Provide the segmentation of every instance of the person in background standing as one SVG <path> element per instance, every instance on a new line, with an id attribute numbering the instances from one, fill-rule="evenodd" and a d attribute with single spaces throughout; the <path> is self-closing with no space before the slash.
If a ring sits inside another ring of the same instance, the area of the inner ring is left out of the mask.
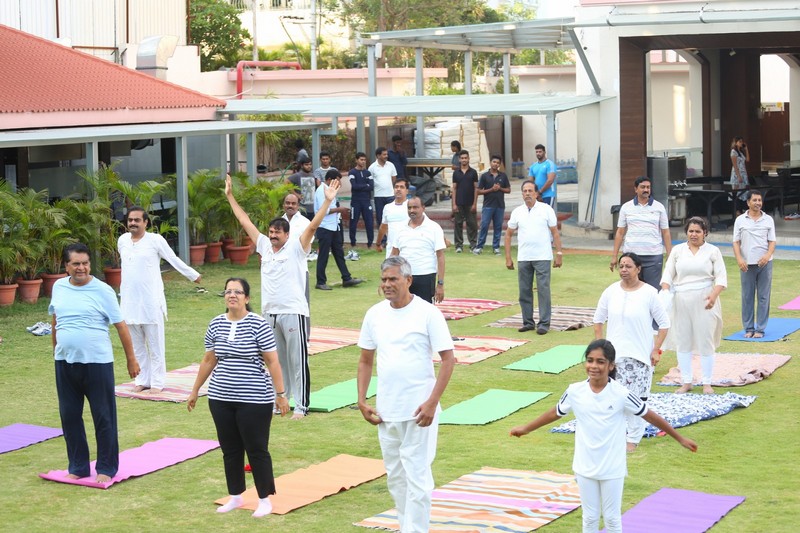
<path id="1" fill-rule="evenodd" d="M 383 218 L 383 211 L 385 206 L 394 200 L 394 196 L 393 191 L 395 182 L 397 178 L 397 171 L 393 163 L 388 160 L 388 150 L 382 146 L 375 149 L 376 160 L 372 163 L 368 169 L 373 179 L 374 185 L 374 196 L 375 214 L 379 225 Z M 379 238 L 378 244 L 383 244 Z"/>
<path id="2" fill-rule="evenodd" d="M 492 223 L 493 229 L 493 237 L 492 246 L 494 255 L 500 255 L 500 243 L 505 209 L 504 196 L 510 193 L 510 185 L 507 175 L 499 170 L 503 159 L 498 155 L 492 155 L 490 165 L 490 170 L 482 175 L 479 180 L 477 194 L 483 196 L 483 204 L 480 228 L 477 246 L 473 249 L 473 253 L 480 254 L 487 238 L 489 224 Z"/>
<path id="3" fill-rule="evenodd" d="M 749 153 L 748 148 L 741 136 L 737 136 L 732 139 L 730 157 L 732 165 L 730 183 L 734 189 L 742 189 L 748 187 L 749 183 L 746 165 L 749 161 Z"/>
<path id="4" fill-rule="evenodd" d="M 407 176 L 406 172 L 407 158 L 402 148 L 402 137 L 398 135 L 394 135 L 392 138 L 393 148 L 388 151 L 388 159 L 395 167 L 397 174 L 397 178 L 401 179 L 405 179 Z"/>
<path id="5" fill-rule="evenodd" d="M 554 206 L 556 191 L 556 165 L 550 160 L 546 158 L 546 148 L 541 144 L 535 145 L 535 152 L 537 160 L 529 169 L 529 177 L 533 178 L 535 182 L 540 195 L 540 200 L 550 206 Z"/>
<path id="6" fill-rule="evenodd" d="M 463 253 L 463 227 L 465 222 L 467 227 L 467 233 L 470 249 L 474 250 L 477 245 L 477 217 L 476 219 L 478 193 L 477 188 L 478 176 L 476 170 L 470 167 L 470 158 L 468 150 L 460 150 L 459 155 L 459 167 L 453 174 L 452 194 L 451 196 L 452 212 L 455 220 L 454 237 L 455 253 Z"/>
<path id="7" fill-rule="evenodd" d="M 349 234 L 352 251 L 348 254 L 350 260 L 356 260 L 360 257 L 355 251 L 357 227 L 360 218 L 363 218 L 367 237 L 367 248 L 371 249 L 374 238 L 374 225 L 373 212 L 371 204 L 371 195 L 374 189 L 374 181 L 369 170 L 366 169 L 367 155 L 363 152 L 357 152 L 355 158 L 356 166 L 348 172 L 351 186 L 351 192 Z"/>
<path id="8" fill-rule="evenodd" d="M 460 153 L 462 149 L 461 144 L 458 140 L 451 141 L 451 150 L 453 154 L 451 160 L 452 170 L 457 170 L 460 166 Z"/>

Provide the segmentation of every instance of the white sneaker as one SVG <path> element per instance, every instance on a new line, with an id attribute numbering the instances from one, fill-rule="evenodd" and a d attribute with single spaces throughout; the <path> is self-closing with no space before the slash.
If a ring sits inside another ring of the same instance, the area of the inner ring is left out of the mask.
<path id="1" fill-rule="evenodd" d="M 345 255 L 345 259 L 348 260 L 352 260 L 353 251 L 351 250 Z"/>
<path id="2" fill-rule="evenodd" d="M 360 260 L 360 256 L 359 255 L 355 250 L 351 250 L 349 259 L 353 261 L 357 261 Z"/>
<path id="3" fill-rule="evenodd" d="M 26 327 L 27 332 L 32 332 L 35 330 L 47 325 L 45 322 L 39 322 L 36 323 L 32 326 Z"/>
<path id="4" fill-rule="evenodd" d="M 787 220 L 795 220 L 800 219 L 800 213 L 795 212 L 795 213 L 790 214 L 785 216 L 784 219 Z"/>
<path id="5" fill-rule="evenodd" d="M 36 328 L 31 331 L 32 334 L 38 336 L 50 335 L 52 332 L 51 324 L 41 323 L 40 322 L 41 326 Z"/>
<path id="6" fill-rule="evenodd" d="M 306 258 L 308 262 L 315 261 L 318 259 L 318 253 L 314 251 L 312 251 L 308 253 Z"/>

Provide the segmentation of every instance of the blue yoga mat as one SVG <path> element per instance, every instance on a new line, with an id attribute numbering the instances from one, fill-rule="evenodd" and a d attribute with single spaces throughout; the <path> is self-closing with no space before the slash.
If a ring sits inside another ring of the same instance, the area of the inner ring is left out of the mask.
<path id="1" fill-rule="evenodd" d="M 778 341 L 800 329 L 800 319 L 796 318 L 770 318 L 766 329 L 762 338 L 744 338 L 746 332 L 744 329 L 726 337 L 725 340 L 759 342 L 767 342 Z"/>

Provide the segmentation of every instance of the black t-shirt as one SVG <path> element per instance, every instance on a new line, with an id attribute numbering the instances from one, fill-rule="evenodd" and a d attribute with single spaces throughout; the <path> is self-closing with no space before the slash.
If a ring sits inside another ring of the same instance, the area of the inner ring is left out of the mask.
<path id="1" fill-rule="evenodd" d="M 471 166 L 464 174 L 460 167 L 453 173 L 453 183 L 456 184 L 456 193 L 455 202 L 457 206 L 472 206 L 474 201 L 475 192 L 475 188 L 478 181 L 478 174 Z"/>
<path id="2" fill-rule="evenodd" d="M 505 173 L 500 172 L 495 176 L 490 173 L 492 172 L 487 172 L 480 176 L 478 187 L 481 190 L 491 189 L 495 183 L 499 184 L 501 188 L 509 188 L 510 184 Z M 492 208 L 505 208 L 504 198 L 505 194 L 501 191 L 496 191 L 483 195 L 483 207 Z"/>

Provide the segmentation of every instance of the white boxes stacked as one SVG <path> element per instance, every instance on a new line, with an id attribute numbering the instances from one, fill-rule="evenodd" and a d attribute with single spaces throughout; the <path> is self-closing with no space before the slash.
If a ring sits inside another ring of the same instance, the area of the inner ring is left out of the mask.
<path id="1" fill-rule="evenodd" d="M 451 142 L 455 140 L 460 141 L 462 148 L 470 152 L 470 165 L 480 173 L 484 171 L 488 166 L 489 157 L 485 134 L 480 128 L 478 122 L 465 119 L 454 119 L 443 122 L 437 122 L 433 128 L 425 128 L 424 133 L 424 153 L 419 157 L 432 158 L 452 158 Z M 443 172 L 445 184 L 452 185 L 452 170 L 448 168 Z"/>

